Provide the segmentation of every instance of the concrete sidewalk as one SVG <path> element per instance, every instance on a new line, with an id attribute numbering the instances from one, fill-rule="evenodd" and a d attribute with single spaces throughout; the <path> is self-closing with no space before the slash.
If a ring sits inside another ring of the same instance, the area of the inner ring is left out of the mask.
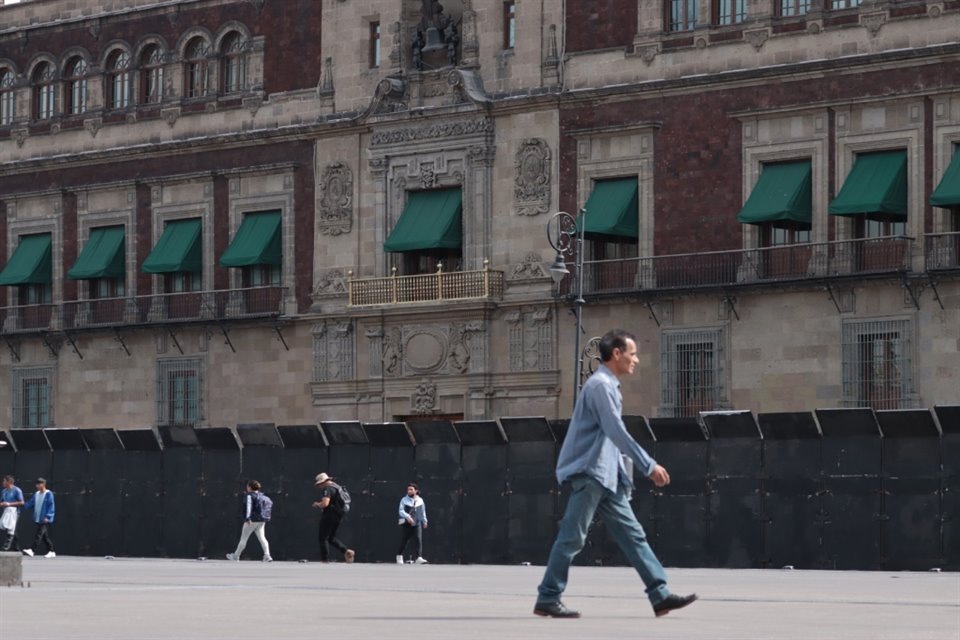
<path id="1" fill-rule="evenodd" d="M 797 639 L 838 640 L 957 640 L 960 636 L 960 574 L 669 569 L 671 588 L 680 593 L 696 591 L 702 599 L 685 610 L 654 618 L 638 577 L 628 568 L 574 568 L 565 601 L 585 614 L 580 620 L 549 620 L 531 615 L 542 567 L 363 564 L 319 564 L 123 559 L 63 557 L 24 559 L 24 579 L 30 588 L 0 588 L 0 640 L 175 640 L 224 638 L 355 639 L 375 638 L 464 640 L 474 638 L 501 640 L 531 638 L 591 640 L 595 638 L 631 638 L 693 640 Z"/>

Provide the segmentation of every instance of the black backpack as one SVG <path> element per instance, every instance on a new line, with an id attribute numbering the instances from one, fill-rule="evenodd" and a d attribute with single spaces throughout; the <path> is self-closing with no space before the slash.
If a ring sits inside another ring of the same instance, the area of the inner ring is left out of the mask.
<path id="1" fill-rule="evenodd" d="M 337 497 L 331 500 L 332 502 L 336 501 L 335 508 L 344 514 L 350 511 L 352 499 L 346 487 L 341 485 L 333 484 L 333 485 L 337 490 Z"/>

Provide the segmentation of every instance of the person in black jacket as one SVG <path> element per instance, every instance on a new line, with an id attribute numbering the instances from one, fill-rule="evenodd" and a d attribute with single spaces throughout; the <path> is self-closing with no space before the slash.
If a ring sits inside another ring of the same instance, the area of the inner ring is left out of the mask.
<path id="1" fill-rule="evenodd" d="M 268 541 L 265 534 L 266 522 L 261 512 L 260 506 L 261 484 L 256 480 L 250 480 L 247 484 L 245 498 L 244 521 L 239 542 L 235 551 L 226 555 L 227 560 L 238 561 L 245 548 L 251 534 L 255 534 L 263 550 L 263 562 L 272 562 Z"/>
<path id="2" fill-rule="evenodd" d="M 345 513 L 344 501 L 341 495 L 340 486 L 333 482 L 333 478 L 325 473 L 319 473 L 315 479 L 315 484 L 321 491 L 321 499 L 313 503 L 313 507 L 321 510 L 319 529 L 320 562 L 329 562 L 329 544 L 343 553 L 345 562 L 352 563 L 355 557 L 355 552 L 338 539 L 336 535 Z"/>

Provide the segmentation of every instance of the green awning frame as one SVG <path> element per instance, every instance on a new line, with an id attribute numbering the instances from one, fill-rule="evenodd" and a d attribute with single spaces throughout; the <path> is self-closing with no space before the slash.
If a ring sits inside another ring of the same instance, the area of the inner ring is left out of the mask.
<path id="1" fill-rule="evenodd" d="M 750 195 L 737 216 L 738 222 L 745 224 L 788 222 L 812 224 L 812 164 L 810 160 L 764 164 L 759 178 Z"/>
<path id="2" fill-rule="evenodd" d="M 257 265 L 267 265 L 280 266 L 282 257 L 281 236 L 281 213 L 277 212 L 245 213 L 243 220 L 230 245 L 221 257 L 219 263 L 221 267 L 236 268 Z"/>
<path id="3" fill-rule="evenodd" d="M 636 240 L 639 234 L 638 209 L 638 181 L 636 177 L 595 181 L 593 189 L 584 207 L 586 211 L 584 234 L 627 237 Z"/>
<path id="4" fill-rule="evenodd" d="M 930 205 L 945 208 L 960 206 L 960 145 L 955 145 L 952 159 L 949 165 L 930 199 Z"/>
<path id="5" fill-rule="evenodd" d="M 201 244 L 202 224 L 201 219 L 185 219 L 171 221 L 167 223 L 162 235 L 144 262 L 142 268 L 142 272 L 158 274 L 182 272 L 189 272 L 194 273 L 202 271 L 202 248 Z"/>
<path id="6" fill-rule="evenodd" d="M 17 247 L 0 274 L 0 285 L 8 285 L 12 286 L 36 284 L 52 284 L 52 245 L 51 234 L 45 233 L 21 236 Z"/>
<path id="7" fill-rule="evenodd" d="M 121 279 L 125 276 L 125 230 L 123 226 L 92 228 L 89 238 L 74 265 L 67 273 L 67 278 L 75 280 L 89 280 L 102 278 Z"/>
<path id="8" fill-rule="evenodd" d="M 852 168 L 836 198 L 829 205 L 830 215 L 848 216 L 867 214 L 882 214 L 906 218 L 908 212 L 907 195 L 907 152 L 902 150 L 858 154 Z"/>
<path id="9" fill-rule="evenodd" d="M 460 188 L 410 192 L 407 203 L 399 219 L 384 244 L 384 252 L 406 252 L 436 249 L 459 249 L 462 245 L 462 194 Z"/>

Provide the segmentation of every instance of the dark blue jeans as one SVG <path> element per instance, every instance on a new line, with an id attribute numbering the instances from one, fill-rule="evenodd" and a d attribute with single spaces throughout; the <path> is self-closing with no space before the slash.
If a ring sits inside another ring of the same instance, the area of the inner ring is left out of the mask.
<path id="1" fill-rule="evenodd" d="M 644 530 L 637 520 L 628 500 L 626 487 L 621 483 L 616 494 L 611 493 L 597 481 L 585 474 L 571 479 L 572 490 L 557 537 L 551 551 L 543 579 L 538 588 L 538 603 L 545 604 L 558 602 L 567 585 L 569 568 L 576 555 L 583 549 L 590 525 L 596 513 L 603 520 L 610 534 L 643 581 L 651 604 L 656 605 L 668 596 L 665 571 L 647 541 Z"/>

